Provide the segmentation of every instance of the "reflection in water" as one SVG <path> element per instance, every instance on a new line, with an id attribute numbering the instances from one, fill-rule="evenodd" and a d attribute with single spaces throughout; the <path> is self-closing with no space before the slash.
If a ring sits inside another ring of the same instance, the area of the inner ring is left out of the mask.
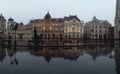
<path id="1" fill-rule="evenodd" d="M 11 61 L 11 65 L 18 65 L 19 64 L 17 59 L 16 56 L 16 49 L 17 51 L 16 47 L 16 43 L 12 49 L 11 48 L 11 43 L 8 41 L 9 42 L 7 47 L 8 51 L 7 49 L 8 55 L 10 57 Z"/>
<path id="2" fill-rule="evenodd" d="M 120 74 L 120 41 L 115 41 L 115 58 L 116 66 L 116 70 L 117 74 Z"/>
<path id="3" fill-rule="evenodd" d="M 76 48 L 76 47 L 70 49 L 66 49 L 60 48 L 59 49 L 55 47 L 54 48 L 48 47 L 46 48 L 42 48 L 38 50 L 40 51 L 35 52 L 37 51 L 31 50 L 31 54 L 37 56 L 43 56 L 45 58 L 46 62 L 48 62 L 49 63 L 51 59 L 57 57 L 57 58 L 61 58 L 68 59 L 72 61 L 73 60 L 77 60 L 81 54 L 82 56 L 83 54 L 82 48 L 81 50 Z"/>
<path id="4" fill-rule="evenodd" d="M 39 47 L 40 46 L 27 47 L 23 47 L 9 46 L 6 51 L 5 49 L 7 48 L 0 48 L 0 60 L 2 60 L 4 64 L 0 64 L 0 68 L 1 70 L 3 66 L 4 68 L 4 70 L 0 71 L 0 73 L 8 73 L 5 71 L 7 67 L 8 69 L 11 74 L 13 73 L 17 73 L 19 72 L 24 74 L 31 72 L 32 74 L 38 72 L 36 73 L 46 74 L 50 74 L 48 73 L 55 74 L 62 74 L 60 73 L 67 74 L 89 74 L 87 73 L 94 74 L 99 74 L 97 73 L 104 74 L 116 74 L 114 66 L 115 66 L 114 63 L 115 62 L 116 62 L 116 70 L 118 74 L 119 74 L 120 69 L 119 48 L 116 43 L 115 46 L 115 60 L 114 62 L 114 47 L 113 43 L 109 42 L 89 41 L 91 42 L 87 41 L 86 42 L 77 40 L 63 41 L 59 40 L 61 41 L 43 41 L 41 44 L 43 45 Z M 57 44 L 54 46 L 52 45 Z M 64 67 L 64 71 L 63 69 Z M 48 64 L 50 65 L 47 65 Z M 14 69 L 16 70 L 13 70 Z"/>
<path id="5" fill-rule="evenodd" d="M 0 40 L 0 59 L 1 63 L 2 63 L 6 55 L 6 54 L 5 50 L 3 46 L 4 46 L 4 42 L 3 44 L 2 40 Z"/>
<path id="6" fill-rule="evenodd" d="M 0 59 L 1 63 L 2 63 L 6 55 L 5 50 L 4 48 L 0 48 Z"/>
<path id="7" fill-rule="evenodd" d="M 92 56 L 92 57 L 94 61 L 97 57 L 102 56 L 106 56 L 110 54 L 111 54 L 114 49 L 110 47 L 105 46 L 107 47 L 101 46 L 95 46 L 91 48 L 85 48 L 86 53 Z"/>

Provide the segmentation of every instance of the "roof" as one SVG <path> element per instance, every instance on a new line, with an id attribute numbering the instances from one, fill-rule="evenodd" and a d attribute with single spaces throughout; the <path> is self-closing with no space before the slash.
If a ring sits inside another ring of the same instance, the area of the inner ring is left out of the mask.
<path id="1" fill-rule="evenodd" d="M 69 21 L 75 18 L 76 19 L 79 21 L 80 21 L 78 17 L 76 16 L 70 16 L 68 17 L 64 17 L 64 18 L 65 21 Z"/>
<path id="2" fill-rule="evenodd" d="M 53 22 L 63 22 L 65 20 L 62 18 L 54 18 L 50 20 Z"/>
<path id="3" fill-rule="evenodd" d="M 1 13 L 0 18 L 1 20 L 6 21 L 6 20 L 2 14 Z"/>
<path id="4" fill-rule="evenodd" d="M 61 18 L 52 18 L 50 14 L 49 15 L 49 11 L 45 16 L 44 19 L 36 19 L 30 20 L 29 24 L 30 22 L 31 24 L 34 23 L 40 23 L 48 21 L 48 19 L 52 22 L 60 22 L 69 21 L 73 19 L 78 19 L 76 20 L 80 21 L 78 17 L 76 16 L 71 16 L 71 15 L 67 17 Z"/>
<path id="5" fill-rule="evenodd" d="M 44 19 L 51 19 L 52 18 L 50 14 L 49 15 L 49 11 L 45 16 Z"/>
<path id="6" fill-rule="evenodd" d="M 106 20 L 100 20 L 95 17 L 97 16 L 94 16 L 92 20 L 92 21 L 87 22 L 86 25 L 89 25 L 91 23 L 99 23 L 103 25 L 107 25 L 111 26 L 111 24 Z"/>
<path id="7" fill-rule="evenodd" d="M 33 28 L 31 24 L 26 24 L 28 25 L 20 25 L 19 28 L 21 30 L 32 29 Z"/>
<path id="8" fill-rule="evenodd" d="M 13 21 L 15 20 L 11 17 L 7 20 L 9 21 Z"/>

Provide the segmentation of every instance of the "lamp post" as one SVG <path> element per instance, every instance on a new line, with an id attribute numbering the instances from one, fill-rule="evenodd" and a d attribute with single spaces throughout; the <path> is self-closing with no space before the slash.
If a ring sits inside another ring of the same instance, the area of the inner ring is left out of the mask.
<path id="1" fill-rule="evenodd" d="M 16 29 L 15 31 L 15 47 L 16 45 Z"/>
<path id="2" fill-rule="evenodd" d="M 34 49 L 36 52 L 38 49 L 38 40 L 37 42 L 38 38 L 37 31 L 36 27 L 34 27 L 34 46 L 35 44 Z"/>
<path id="3" fill-rule="evenodd" d="M 20 24 L 16 23 L 15 24 L 12 29 L 13 30 L 15 31 L 15 48 L 16 46 L 16 30 L 18 29 L 18 25 Z"/>
<path id="4" fill-rule="evenodd" d="M 38 37 L 37 34 L 37 30 L 35 26 L 34 29 L 34 39 L 35 45 L 39 44 L 37 42 Z"/>

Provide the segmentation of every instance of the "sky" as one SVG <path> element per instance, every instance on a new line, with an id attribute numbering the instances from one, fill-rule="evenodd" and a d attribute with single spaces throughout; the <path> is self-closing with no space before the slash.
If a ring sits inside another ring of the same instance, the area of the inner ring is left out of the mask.
<path id="1" fill-rule="evenodd" d="M 116 9 L 116 0 L 0 0 L 0 13 L 2 13 L 7 20 L 10 16 L 11 17 L 17 22 L 22 22 L 26 24 L 31 20 L 34 19 L 40 19 L 44 18 L 45 14 L 49 11 L 50 15 L 51 13 L 52 18 L 63 18 L 65 16 L 73 15 L 77 15 L 79 19 L 84 21 L 85 22 L 92 20 L 93 16 L 95 16 L 99 19 L 103 20 L 107 20 L 113 25 L 114 25 L 114 21 Z"/>

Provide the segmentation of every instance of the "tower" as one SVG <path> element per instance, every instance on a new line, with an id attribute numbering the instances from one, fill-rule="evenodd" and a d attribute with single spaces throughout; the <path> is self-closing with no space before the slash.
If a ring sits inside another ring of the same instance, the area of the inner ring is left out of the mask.
<path id="1" fill-rule="evenodd" d="M 52 18 L 49 12 L 45 15 L 44 19 L 51 19 Z"/>
<path id="2" fill-rule="evenodd" d="M 14 19 L 12 19 L 11 16 L 8 20 L 7 25 L 7 30 L 11 30 L 12 24 L 14 24 Z"/>
<path id="3" fill-rule="evenodd" d="M 6 31 L 6 20 L 2 14 L 0 16 L 0 37 L 3 37 L 4 38 Z"/>
<path id="4" fill-rule="evenodd" d="M 14 24 L 14 19 L 10 17 L 7 22 L 7 32 L 6 32 L 8 39 L 9 37 L 10 35 L 11 37 L 11 33 L 12 27 Z"/>
<path id="5" fill-rule="evenodd" d="M 116 0 L 116 11 L 115 20 L 114 25 L 115 23 L 114 35 L 115 40 L 116 39 L 120 39 L 120 0 Z"/>

